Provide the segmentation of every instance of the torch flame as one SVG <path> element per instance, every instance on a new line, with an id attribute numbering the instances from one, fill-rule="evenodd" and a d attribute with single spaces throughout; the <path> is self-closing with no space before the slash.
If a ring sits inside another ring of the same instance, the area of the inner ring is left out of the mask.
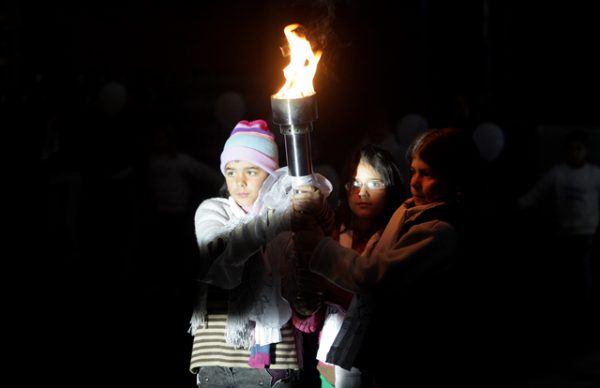
<path id="1" fill-rule="evenodd" d="M 284 32 L 288 41 L 290 49 L 290 64 L 283 70 L 286 81 L 282 88 L 274 95 L 274 98 L 283 99 L 287 99 L 300 98 L 315 94 L 313 83 L 313 79 L 316 72 L 317 65 L 323 52 L 319 51 L 313 53 L 310 43 L 304 36 L 301 36 L 298 30 L 300 24 L 290 24 L 284 28 Z"/>

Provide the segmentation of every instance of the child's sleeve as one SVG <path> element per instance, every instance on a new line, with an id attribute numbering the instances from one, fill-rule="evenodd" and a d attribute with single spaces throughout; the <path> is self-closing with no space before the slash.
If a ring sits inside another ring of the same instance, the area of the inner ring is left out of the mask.
<path id="1" fill-rule="evenodd" d="M 204 276 L 202 281 L 222 288 L 229 289 L 233 288 L 240 284 L 245 262 L 264 245 L 282 231 L 290 229 L 291 217 L 291 209 L 275 212 L 267 212 L 251 217 L 232 222 L 229 221 L 224 209 L 206 201 L 196 211 L 195 224 L 196 235 L 201 257 Z"/>

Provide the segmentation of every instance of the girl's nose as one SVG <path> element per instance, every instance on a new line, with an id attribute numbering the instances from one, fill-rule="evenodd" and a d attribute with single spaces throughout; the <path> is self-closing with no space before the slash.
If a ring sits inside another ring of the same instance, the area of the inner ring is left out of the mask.
<path id="1" fill-rule="evenodd" d="M 368 190 L 365 184 L 363 184 L 360 189 L 358 194 L 360 198 L 361 197 L 365 197 L 368 196 Z"/>
<path id="2" fill-rule="evenodd" d="M 245 187 L 246 185 L 246 180 L 243 176 L 239 176 L 236 181 L 236 184 L 241 187 Z"/>
<path id="3" fill-rule="evenodd" d="M 419 187 L 420 185 L 420 180 L 416 174 L 411 175 L 410 184 L 412 187 Z"/>

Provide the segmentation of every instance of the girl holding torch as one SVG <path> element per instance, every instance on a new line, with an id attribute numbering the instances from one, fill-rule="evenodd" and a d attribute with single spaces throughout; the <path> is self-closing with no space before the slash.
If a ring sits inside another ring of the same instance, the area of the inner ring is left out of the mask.
<path id="1" fill-rule="evenodd" d="M 279 169 L 278 148 L 265 120 L 239 121 L 226 142 L 221 157 L 221 171 L 225 178 L 227 193 L 225 198 L 210 198 L 201 203 L 195 214 L 195 231 L 201 259 L 201 277 L 198 283 L 197 300 L 191 322 L 190 332 L 194 337 L 190 368 L 196 374 L 198 387 L 235 387 L 276 386 L 280 388 L 291 387 L 297 382 L 302 362 L 297 340 L 298 336 L 292 324 L 292 309 L 282 293 L 291 241 L 290 229 L 293 215 L 289 193 L 286 187 L 287 170 Z M 321 217 L 334 217 L 325 207 L 321 207 Z M 327 193 L 327 184 L 321 188 Z"/>

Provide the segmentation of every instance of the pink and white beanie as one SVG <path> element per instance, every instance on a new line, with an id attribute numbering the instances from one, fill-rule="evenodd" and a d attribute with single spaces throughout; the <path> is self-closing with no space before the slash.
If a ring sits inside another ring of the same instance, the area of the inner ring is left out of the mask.
<path id="1" fill-rule="evenodd" d="M 227 141 L 221 154 L 220 170 L 225 175 L 225 166 L 231 161 L 237 160 L 249 162 L 263 169 L 272 175 L 279 167 L 278 147 L 276 143 L 274 134 L 269 130 L 267 122 L 263 120 L 258 120 L 250 121 L 242 120 L 236 125 Z"/>

